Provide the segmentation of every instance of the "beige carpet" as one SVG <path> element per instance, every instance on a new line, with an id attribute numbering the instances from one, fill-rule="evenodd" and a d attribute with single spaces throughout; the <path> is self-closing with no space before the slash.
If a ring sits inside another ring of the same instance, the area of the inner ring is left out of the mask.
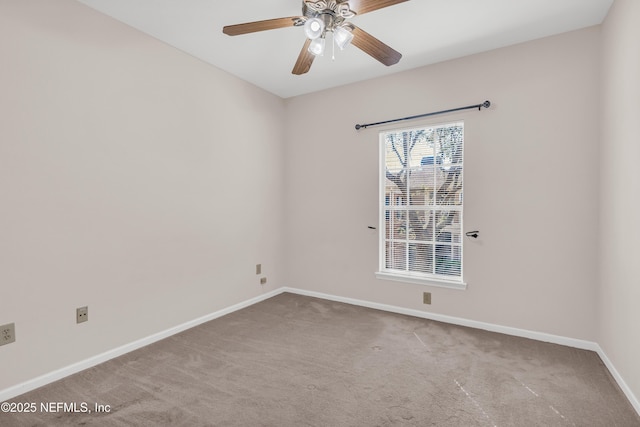
<path id="1" fill-rule="evenodd" d="M 66 425 L 113 426 L 578 426 L 640 426 L 640 419 L 595 353 L 545 343 L 297 295 L 283 294 L 213 321 L 11 400 L 11 402 L 60 402 L 77 404 L 77 412 L 18 414 L 0 413 L 0 426 L 51 426 Z M 109 412 L 96 414 L 94 404 L 109 405 Z M 83 413 L 85 406 L 92 413 Z"/>

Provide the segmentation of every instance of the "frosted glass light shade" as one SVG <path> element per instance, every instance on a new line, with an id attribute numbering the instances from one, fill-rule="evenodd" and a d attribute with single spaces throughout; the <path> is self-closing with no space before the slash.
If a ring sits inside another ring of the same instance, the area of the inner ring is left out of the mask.
<path id="1" fill-rule="evenodd" d="M 316 56 L 322 55 L 324 51 L 325 47 L 325 38 L 315 38 L 310 44 L 308 50 L 311 53 Z"/>
<path id="2" fill-rule="evenodd" d="M 320 37 L 323 33 L 325 29 L 325 24 L 320 18 L 314 17 L 316 18 L 311 18 L 306 21 L 304 25 L 304 30 L 306 35 L 309 39 L 314 40 Z"/>
<path id="3" fill-rule="evenodd" d="M 352 32 L 343 27 L 338 27 L 333 30 L 334 41 L 342 51 L 350 44 L 354 36 Z"/>

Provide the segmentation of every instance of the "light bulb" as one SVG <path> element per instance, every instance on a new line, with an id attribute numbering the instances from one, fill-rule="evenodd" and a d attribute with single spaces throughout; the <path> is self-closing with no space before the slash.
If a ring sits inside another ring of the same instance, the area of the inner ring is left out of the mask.
<path id="1" fill-rule="evenodd" d="M 325 38 L 322 37 L 320 38 L 313 39 L 309 46 L 308 51 L 314 55 L 317 56 L 322 55 L 324 51 L 325 47 Z"/>
<path id="2" fill-rule="evenodd" d="M 306 35 L 309 39 L 314 40 L 321 36 L 325 29 L 325 23 L 320 19 L 316 17 L 307 20 L 304 25 L 304 30 Z"/>

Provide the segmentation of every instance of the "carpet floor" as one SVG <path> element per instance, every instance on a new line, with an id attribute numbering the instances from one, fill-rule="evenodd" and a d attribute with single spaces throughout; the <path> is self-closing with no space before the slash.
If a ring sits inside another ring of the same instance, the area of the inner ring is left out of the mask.
<path id="1" fill-rule="evenodd" d="M 314 298 L 284 293 L 12 399 L 10 402 L 36 403 L 38 411 L 31 413 L 0 413 L 0 426 L 393 426 L 640 426 L 640 419 L 595 352 L 577 349 Z M 76 407 L 54 407 L 54 412 L 41 411 L 41 405 L 54 405 L 58 402 L 72 404 Z"/>

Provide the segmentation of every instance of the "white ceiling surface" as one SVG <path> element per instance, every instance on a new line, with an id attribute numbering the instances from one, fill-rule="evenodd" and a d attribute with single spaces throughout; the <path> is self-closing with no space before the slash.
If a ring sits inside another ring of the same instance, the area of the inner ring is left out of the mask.
<path id="1" fill-rule="evenodd" d="M 302 0 L 77 0 L 91 7 L 179 49 L 279 96 L 285 98 L 355 82 L 581 28 L 601 23 L 614 0 L 412 0 L 355 17 L 350 21 L 404 55 L 398 64 L 387 67 L 351 45 L 343 52 L 337 49 L 333 61 L 329 39 L 324 56 L 316 58 L 309 73 L 298 77 L 291 72 L 305 39 L 302 27 L 291 27 L 231 37 L 222 33 L 222 26 L 259 20 L 301 15 Z"/>

